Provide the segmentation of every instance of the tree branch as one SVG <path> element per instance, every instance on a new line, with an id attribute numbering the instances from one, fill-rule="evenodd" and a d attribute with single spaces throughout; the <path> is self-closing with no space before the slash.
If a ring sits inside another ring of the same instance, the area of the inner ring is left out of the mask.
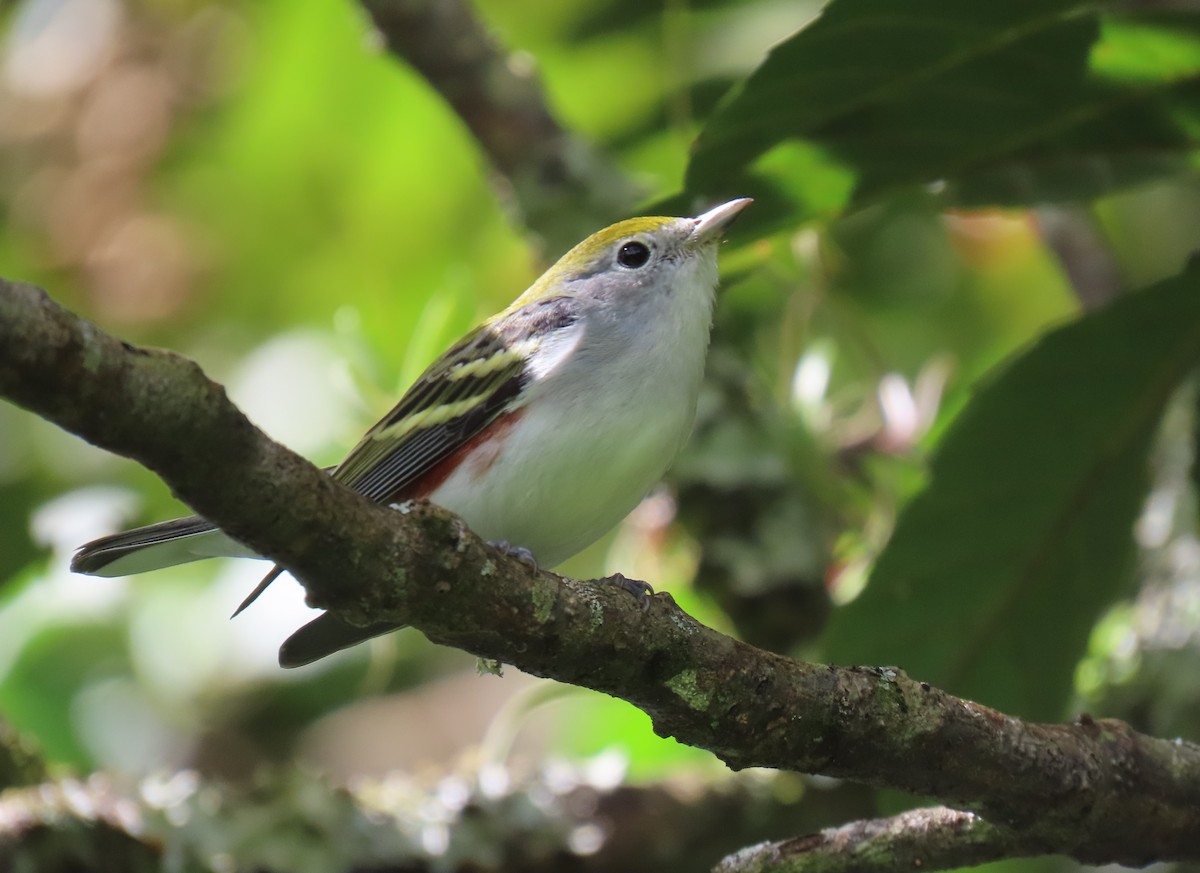
<path id="1" fill-rule="evenodd" d="M 0 394 L 104 448 L 134 458 L 158 473 L 185 502 L 257 551 L 285 564 L 306 587 L 310 601 L 357 621 L 405 621 L 440 643 L 625 699 L 651 715 L 656 732 L 711 751 L 733 768 L 760 766 L 825 774 L 927 795 L 974 811 L 1044 847 L 1092 863 L 1200 858 L 1200 746 L 1139 735 L 1123 722 L 1082 717 L 1073 724 L 1031 725 L 918 682 L 891 668 L 842 668 L 803 663 L 753 648 L 696 622 L 662 595 L 647 610 L 617 585 L 567 579 L 528 567 L 479 541 L 454 515 L 424 504 L 400 513 L 367 502 L 255 429 L 195 364 L 171 353 L 130 347 L 62 308 L 35 287 L 0 281 Z"/>
<path id="2" fill-rule="evenodd" d="M 973 813 L 941 807 L 916 809 L 887 819 L 859 821 L 804 837 L 750 847 L 726 858 L 714 869 L 715 873 L 877 873 L 904 869 L 935 871 L 976 865 L 996 860 L 1045 854 L 1044 848 L 1014 830 L 993 824 Z"/>
<path id="3" fill-rule="evenodd" d="M 1055 256 L 1070 287 L 1084 310 L 1095 310 L 1108 303 L 1122 292 L 1124 284 L 1119 266 L 1095 219 L 1083 206 L 1042 205 L 1033 213 L 1040 236 L 1050 252 Z"/>
<path id="4" fill-rule="evenodd" d="M 600 226 L 622 217 L 640 196 L 628 177 L 585 140 L 568 132 L 557 122 L 539 85 L 530 56 L 505 51 L 465 0 L 360 0 L 390 50 L 422 75 L 460 117 L 488 157 L 505 201 L 523 214 L 519 223 L 540 233 L 553 253 L 565 250 Z"/>

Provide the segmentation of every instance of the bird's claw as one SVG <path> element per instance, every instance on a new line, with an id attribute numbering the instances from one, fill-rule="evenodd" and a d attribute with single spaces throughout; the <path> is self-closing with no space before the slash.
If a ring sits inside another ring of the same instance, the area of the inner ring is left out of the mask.
<path id="1" fill-rule="evenodd" d="M 647 612 L 650 607 L 651 597 L 654 593 L 653 587 L 645 581 L 627 578 L 623 574 L 617 573 L 611 577 L 611 581 L 630 593 L 638 600 L 643 612 Z"/>
<path id="2" fill-rule="evenodd" d="M 489 545 L 494 547 L 519 560 L 526 564 L 536 571 L 540 569 L 536 558 L 532 552 L 526 548 L 514 545 L 504 540 L 498 541 L 489 541 Z"/>

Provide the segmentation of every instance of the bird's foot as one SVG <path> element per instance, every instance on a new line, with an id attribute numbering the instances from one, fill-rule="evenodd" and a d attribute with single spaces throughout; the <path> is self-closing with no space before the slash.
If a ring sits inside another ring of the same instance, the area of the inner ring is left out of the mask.
<path id="1" fill-rule="evenodd" d="M 611 581 L 630 593 L 638 600 L 643 612 L 649 611 L 651 597 L 654 593 L 653 587 L 645 581 L 627 578 L 623 574 L 617 573 L 610 577 Z"/>
<path id="2" fill-rule="evenodd" d="M 536 571 L 540 569 L 536 558 L 532 552 L 528 549 L 523 547 L 513 545 L 506 541 L 501 540 L 499 541 L 489 541 L 489 545 L 494 547 L 519 560 L 526 564 Z"/>

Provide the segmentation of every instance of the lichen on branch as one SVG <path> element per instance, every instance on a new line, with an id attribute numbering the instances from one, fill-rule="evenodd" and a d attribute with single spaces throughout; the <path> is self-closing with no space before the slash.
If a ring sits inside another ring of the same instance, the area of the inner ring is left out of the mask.
<path id="1" fill-rule="evenodd" d="M 172 353 L 131 347 L 54 303 L 38 288 L 0 280 L 0 395 L 102 447 L 137 460 L 156 472 L 193 508 L 251 547 L 292 569 L 316 605 L 337 610 L 351 621 L 405 621 L 434 640 L 547 677 L 620 696 L 650 714 L 658 733 L 711 751 L 735 769 L 756 765 L 847 778 L 940 799 L 1019 832 L 1023 841 L 1094 863 L 1200 858 L 1200 746 L 1144 736 L 1118 721 L 1081 718 L 1072 724 L 1034 725 L 952 696 L 890 668 L 836 667 L 804 663 L 746 645 L 695 621 L 666 597 L 654 597 L 648 610 L 612 580 L 576 581 L 534 568 L 483 543 L 454 515 L 424 503 L 403 514 L 369 503 L 258 431 L 194 363 Z"/>

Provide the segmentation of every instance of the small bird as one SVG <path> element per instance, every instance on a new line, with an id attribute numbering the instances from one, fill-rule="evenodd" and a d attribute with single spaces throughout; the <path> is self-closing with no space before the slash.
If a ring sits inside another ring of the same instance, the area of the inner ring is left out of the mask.
<path id="1" fill-rule="evenodd" d="M 552 567 L 585 548 L 621 521 L 664 474 L 690 433 L 705 363 L 717 282 L 717 247 L 727 226 L 752 200 L 744 198 L 726 202 L 695 218 L 643 217 L 619 222 L 578 243 L 505 310 L 474 328 L 429 366 L 397 404 L 330 473 L 334 479 L 374 501 L 394 506 L 423 497 L 459 515 L 477 535 Z M 97 539 L 80 547 L 70 566 L 78 573 L 118 577 L 216 556 L 257 557 L 203 518 L 192 515 Z M 387 622 L 359 627 L 326 612 L 298 630 L 280 647 L 281 666 L 300 666 L 403 625 Z M 245 609 L 283 571 L 277 565 L 233 614 Z"/>

